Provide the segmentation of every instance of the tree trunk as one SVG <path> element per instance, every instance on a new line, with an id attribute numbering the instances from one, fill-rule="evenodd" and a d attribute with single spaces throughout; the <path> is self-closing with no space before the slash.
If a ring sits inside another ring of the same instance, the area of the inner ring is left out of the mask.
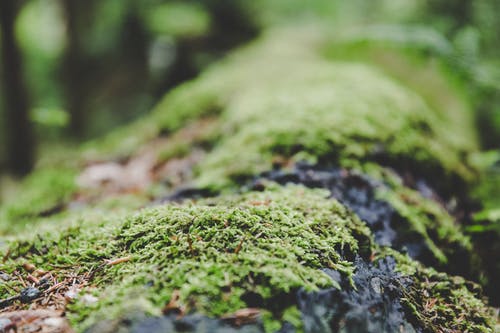
<path id="1" fill-rule="evenodd" d="M 14 25 L 17 12 L 17 1 L 11 0 L 2 0 L 0 3 L 0 20 L 2 35 L 2 63 L 5 105 L 7 140 L 7 162 L 9 170 L 16 174 L 23 175 L 27 173 L 32 169 L 34 161 L 34 136 L 32 127 L 29 120 L 29 109 L 28 94 L 23 77 L 23 65 L 21 53 L 15 39 Z"/>
<path id="2" fill-rule="evenodd" d="M 66 23 L 68 43 L 63 61 L 63 80 L 66 92 L 66 106 L 70 115 L 69 131 L 72 137 L 79 138 L 83 137 L 85 130 L 85 103 L 87 95 L 86 82 L 87 76 L 84 55 L 82 48 L 81 34 L 79 22 L 79 15 L 81 11 L 93 6 L 86 2 L 84 9 L 76 0 L 63 0 L 62 3 L 66 18 Z"/>

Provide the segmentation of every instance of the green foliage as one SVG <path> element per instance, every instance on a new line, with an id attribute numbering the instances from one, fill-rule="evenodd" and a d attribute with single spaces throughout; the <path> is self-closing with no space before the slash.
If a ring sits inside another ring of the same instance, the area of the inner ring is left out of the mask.
<path id="1" fill-rule="evenodd" d="M 39 108 L 33 110 L 31 116 L 31 120 L 36 123 L 43 126 L 50 127 L 64 127 L 68 124 L 69 118 L 68 113 L 62 110 L 57 109 L 45 108 Z"/>
<path id="2" fill-rule="evenodd" d="M 0 214 L 0 232 L 2 233 L 12 228 L 11 224 L 17 227 L 46 214 L 62 209 L 65 204 L 69 201 L 76 188 L 75 180 L 76 172 L 70 169 L 54 168 L 37 171 L 33 173 L 22 183 L 17 195 L 11 196 L 7 202 L 1 207 Z"/>
<path id="3" fill-rule="evenodd" d="M 162 4 L 149 9 L 146 21 L 150 30 L 156 33 L 168 35 L 177 38 L 191 38 L 206 34 L 210 28 L 210 17 L 206 10 L 199 3 L 186 3 L 178 1 L 179 2 L 171 2 Z"/>
<path id="4" fill-rule="evenodd" d="M 61 9 L 56 1 L 51 0 L 45 1 L 36 0 L 28 2 L 22 10 L 16 22 L 16 31 L 17 37 L 21 45 L 30 55 L 34 53 L 43 61 L 50 59 L 57 59 L 62 53 L 66 42 L 65 38 L 64 29 L 63 14 Z"/>

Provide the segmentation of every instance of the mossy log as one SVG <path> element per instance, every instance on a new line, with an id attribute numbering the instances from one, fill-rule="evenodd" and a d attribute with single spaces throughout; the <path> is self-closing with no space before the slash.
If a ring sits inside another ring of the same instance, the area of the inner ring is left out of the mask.
<path id="1" fill-rule="evenodd" d="M 76 331 L 101 332 L 225 331 L 386 332 L 494 332 L 498 318 L 480 288 L 487 282 L 482 263 L 462 225 L 473 212 L 466 205 L 467 194 L 480 172 L 471 159 L 479 151 L 471 112 L 459 83 L 436 62 L 414 52 L 387 45 L 323 37 L 314 28 L 274 30 L 166 95 L 150 116 L 66 155 L 41 164 L 22 185 L 18 193 L 1 208 L 0 231 L 5 239 L 0 290 L 2 301 L 0 324 L 17 325 L 12 314 L 25 309 L 62 310 Z M 39 289 L 36 299 L 22 299 L 19 294 L 28 287 Z M 432 87 L 421 85 L 423 72 Z"/>

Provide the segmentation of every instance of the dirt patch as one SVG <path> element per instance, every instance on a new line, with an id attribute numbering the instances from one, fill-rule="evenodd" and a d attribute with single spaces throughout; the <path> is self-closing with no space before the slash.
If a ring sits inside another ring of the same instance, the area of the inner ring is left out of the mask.
<path id="1" fill-rule="evenodd" d="M 7 333 L 27 332 L 50 333 L 74 333 L 69 324 L 62 311 L 46 310 L 26 310 L 22 311 L 16 311 L 5 314 L 0 314 L 0 332 Z"/>

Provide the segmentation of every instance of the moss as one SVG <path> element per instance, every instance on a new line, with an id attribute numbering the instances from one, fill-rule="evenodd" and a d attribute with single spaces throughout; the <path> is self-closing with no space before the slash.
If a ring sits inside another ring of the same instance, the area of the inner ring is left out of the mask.
<path id="1" fill-rule="evenodd" d="M 100 300 L 91 306 L 81 299 L 69 306 L 68 315 L 79 331 L 104 318 L 117 318 L 129 311 L 143 311 L 156 315 L 178 293 L 178 305 L 187 311 L 199 311 L 210 316 L 220 316 L 252 305 L 248 298 L 258 298 L 267 328 L 277 327 L 277 322 L 285 320 L 299 326 L 297 309 L 283 302 L 298 289 L 315 290 L 340 286 L 320 270 L 326 267 L 333 268 L 349 279 L 355 270 L 354 259 L 358 254 L 368 259 L 372 253 L 394 255 L 401 271 L 414 277 L 414 284 L 405 297 L 406 306 L 418 325 L 430 330 L 486 331 L 494 325 L 494 315 L 469 282 L 423 267 L 400 253 L 374 245 L 369 229 L 342 205 L 328 198 L 328 193 L 296 186 L 272 186 L 265 191 L 234 194 L 237 182 L 300 159 L 366 170 L 387 182 L 387 170 L 374 164 L 385 162 L 390 165 L 437 171 L 434 177 L 453 177 L 466 182 L 475 174 L 464 157 L 476 148 L 473 130 L 452 119 L 454 113 L 441 110 L 440 103 L 426 92 L 413 90 L 414 84 L 405 85 L 371 65 L 327 59 L 322 52 L 329 42 L 318 38 L 315 32 L 275 31 L 229 57 L 194 80 L 180 86 L 167 95 L 148 118 L 85 147 L 82 160 L 127 158 L 146 143 L 163 135 L 170 141 L 158 155 L 166 159 L 184 154 L 195 145 L 206 145 L 207 157 L 198 167 L 197 185 L 234 193 L 212 199 L 148 208 L 132 213 L 145 201 L 119 199 L 116 205 L 95 204 L 84 208 L 80 215 L 71 211 L 41 222 L 40 234 L 27 240 L 21 235 L 10 243 L 10 253 L 2 269 L 9 273 L 20 272 L 19 266 L 26 260 L 59 276 L 91 274 L 92 286 L 85 289 Z M 470 245 L 447 212 L 438 204 L 396 182 L 377 194 L 392 205 L 414 231 L 423 237 L 434 257 L 444 265 L 456 246 L 470 251 Z M 35 172 L 25 183 L 18 197 L 2 208 L 4 221 L 33 221 L 69 201 L 75 192 L 74 177 L 77 171 L 45 169 Z M 180 133 L 191 124 L 213 116 L 217 116 L 207 131 L 186 141 Z M 10 295 L 21 286 L 18 279 L 0 291 Z M 106 265 L 104 261 L 124 257 L 131 259 L 117 265 Z M 467 113 L 466 107 L 456 114 Z"/>
<path id="2" fill-rule="evenodd" d="M 69 271 L 79 276 L 94 269 L 93 289 L 88 289 L 100 300 L 92 306 L 81 300 L 70 306 L 68 313 L 78 331 L 101 319 L 118 317 L 134 309 L 157 315 L 176 291 L 180 296 L 177 304 L 189 312 L 195 310 L 211 316 L 220 316 L 248 306 L 246 295 L 258 295 L 262 300 L 259 306 L 270 311 L 265 317 L 268 326 L 278 319 L 298 324 L 296 309 L 287 309 L 290 303 L 279 301 L 298 289 L 315 290 L 332 286 L 341 287 L 319 269 L 329 267 L 341 272 L 349 279 L 356 266 L 347 259 L 361 252 L 360 247 L 370 247 L 376 252 L 394 254 L 403 270 L 414 275 L 416 283 L 412 292 L 408 294 L 408 308 L 418 309 L 418 323 L 438 327 L 465 327 L 485 329 L 493 321 L 490 311 L 464 280 L 459 280 L 423 267 L 397 253 L 371 245 L 369 232 L 362 222 L 334 200 L 328 199 L 325 191 L 307 189 L 300 186 L 274 187 L 266 192 L 251 192 L 241 195 L 227 196 L 180 205 L 167 205 L 146 209 L 124 218 L 114 218 L 106 214 L 90 223 L 84 221 L 68 229 L 41 235 L 30 241 L 19 241 L 11 244 L 10 256 L 3 270 L 11 272 L 27 261 L 41 268 L 63 276 Z M 112 266 L 99 265 L 103 260 L 131 256 L 131 261 Z M 442 297 L 443 303 L 437 303 L 435 310 L 425 311 L 420 308 L 434 297 Z M 444 304 L 458 311 L 456 316 Z M 436 314 L 447 320 L 435 321 Z M 429 293 L 415 298 L 423 290 Z"/>
<path id="3" fill-rule="evenodd" d="M 167 303 L 175 290 L 180 290 L 180 303 L 208 314 L 218 316 L 245 307 L 244 294 L 255 293 L 267 301 L 302 287 L 311 290 L 336 285 L 320 268 L 327 267 L 335 268 L 348 276 L 353 272 L 352 263 L 341 258 L 340 253 L 358 253 L 358 239 L 369 239 L 369 233 L 365 226 L 337 202 L 325 199 L 326 192 L 308 190 L 301 187 L 278 188 L 271 192 L 255 193 L 180 206 L 166 206 L 145 210 L 124 220 L 93 223 L 87 229 L 84 223 L 55 235 L 43 235 L 28 243 L 19 242 L 11 247 L 11 258 L 18 258 L 9 265 L 27 260 L 46 270 L 53 265 L 70 265 L 81 271 L 88 270 L 101 260 L 132 255 L 133 261 L 105 269 L 95 280 L 100 301 L 91 318 L 85 318 L 85 304 L 73 308 L 76 323 L 86 319 L 86 324 L 94 321 L 113 307 L 119 307 L 121 312 L 132 295 L 139 294 L 159 308 Z"/>
<path id="4" fill-rule="evenodd" d="M 52 168 L 41 170 L 33 173 L 26 179 L 22 183 L 17 195 L 12 195 L 2 207 L 0 213 L 0 234 L 13 227 L 10 224 L 18 225 L 27 223 L 28 220 L 58 212 L 71 198 L 76 189 L 75 179 L 76 171 L 69 169 L 59 169 Z"/>
<path id="5" fill-rule="evenodd" d="M 407 276 L 411 276 L 413 282 L 410 288 L 404 291 L 402 301 L 405 305 L 407 313 L 412 317 L 425 332 L 492 332 L 497 322 L 497 316 L 494 309 L 485 305 L 485 300 L 480 286 L 461 277 L 447 275 L 432 268 L 428 268 L 404 255 L 388 248 L 381 248 L 376 257 L 381 258 L 388 255 L 392 256 L 396 259 L 398 271 Z"/>
<path id="6" fill-rule="evenodd" d="M 120 296 L 129 297 L 127 289 L 146 294 L 155 305 L 167 304 L 174 290 L 180 290 L 180 303 L 208 314 L 218 316 L 245 307 L 244 295 L 249 292 L 258 294 L 266 301 L 302 287 L 309 289 L 331 286 L 333 282 L 318 269 L 326 265 L 334 267 L 348 274 L 352 271 L 350 263 L 342 260 L 335 249 L 346 248 L 356 252 L 357 243 L 349 229 L 356 228 L 357 232 L 367 233 L 360 222 L 349 216 L 343 207 L 334 202 L 320 201 L 324 194 L 312 192 L 299 188 L 294 188 L 273 193 L 253 193 L 241 197 L 218 200 L 215 207 L 206 206 L 202 203 L 195 206 L 167 207 L 143 212 L 125 222 L 117 234 L 118 239 L 115 247 L 122 249 L 123 254 L 133 254 L 136 259 L 130 268 L 109 273 L 115 281 L 123 281 L 104 291 L 108 297 L 103 303 L 103 310 L 107 312 L 106 307 L 125 300 Z M 149 282 L 151 287 L 146 290 L 143 286 Z"/>
<path id="7" fill-rule="evenodd" d="M 453 55 L 453 47 L 446 39 L 435 30 L 423 27 L 409 26 L 372 25 L 356 29 L 345 30 L 339 33 L 323 49 L 324 55 L 329 59 L 336 61 L 349 61 L 367 63 L 375 66 L 394 78 L 401 84 L 418 93 L 438 116 L 448 123 L 453 123 L 455 128 L 461 128 L 460 132 L 448 132 L 448 139 L 454 141 L 459 145 L 473 149 L 478 149 L 477 135 L 473 129 L 474 115 L 471 105 L 471 97 L 467 92 L 467 87 L 463 82 L 457 72 L 456 64 L 451 65 L 449 61 L 456 60 L 457 55 Z"/>
<path id="8" fill-rule="evenodd" d="M 166 162 L 170 159 L 184 157 L 188 155 L 196 148 L 209 149 L 220 133 L 219 123 L 217 119 L 212 117 L 202 117 L 202 118 L 189 122 L 181 129 L 173 133 L 166 138 L 164 143 L 158 149 L 158 163 Z"/>
<path id="9" fill-rule="evenodd" d="M 244 177 L 269 169 L 275 157 L 335 160 L 349 166 L 358 165 L 364 160 L 378 161 L 382 159 L 394 166 L 413 167 L 434 175 L 438 172 L 445 176 L 458 175 L 458 179 L 472 180 L 474 170 L 466 163 L 464 156 L 478 149 L 476 135 L 471 125 L 471 110 L 456 79 L 447 74 L 436 62 L 411 51 L 406 44 L 399 46 L 384 41 L 363 39 L 363 34 L 343 34 L 341 38 L 320 38 L 317 30 L 299 30 L 284 29 L 269 32 L 259 40 L 232 54 L 202 74 L 196 79 L 181 85 L 165 96 L 147 119 L 111 134 L 105 139 L 88 144 L 84 150 L 85 159 L 96 159 L 129 156 L 143 144 L 162 133 L 172 133 L 193 120 L 209 115 L 220 115 L 221 126 L 214 142 L 215 150 L 199 168 L 199 185 L 221 189 Z M 173 151 L 165 154 L 177 154 L 175 146 Z M 186 149 L 181 146 L 177 148 L 182 152 Z"/>
<path id="10" fill-rule="evenodd" d="M 415 259 L 420 260 L 433 267 L 457 274 L 478 278 L 479 259 L 474 253 L 470 239 L 464 234 L 458 220 L 447 211 L 442 201 L 424 197 L 422 193 L 405 186 L 402 178 L 394 171 L 372 163 L 364 164 L 362 170 L 354 169 L 343 169 L 315 164 L 311 165 L 300 163 L 290 168 L 268 171 L 251 183 L 263 187 L 272 180 L 284 185 L 288 182 L 299 183 L 309 187 L 328 189 L 333 197 L 340 201 L 359 216 L 370 228 L 378 244 L 389 245 L 399 250 L 408 252 Z M 429 187 L 431 194 L 436 196 Z"/>
<path id="11" fill-rule="evenodd" d="M 259 43 L 241 51 L 203 76 L 167 96 L 163 108 L 159 108 L 174 128 L 186 118 L 195 116 L 212 109 L 215 103 L 225 124 L 223 133 L 214 150 L 200 166 L 199 185 L 222 188 L 239 179 L 270 169 L 274 157 L 295 158 L 306 155 L 340 162 L 345 165 L 355 165 L 365 160 L 379 160 L 381 156 L 394 165 L 412 161 L 409 165 L 438 170 L 446 176 L 455 175 L 462 179 L 469 179 L 472 175 L 471 169 L 463 162 L 463 155 L 475 149 L 474 139 L 465 145 L 461 137 L 474 138 L 473 130 L 441 116 L 442 111 L 431 108 L 419 95 L 372 67 L 362 64 L 328 61 L 323 58 L 318 50 L 321 43 L 308 36 L 296 36 L 296 44 L 276 50 L 288 36 L 278 33 L 263 38 Z M 185 94 L 193 100 L 204 102 L 193 111 Z M 179 99 L 188 106 L 178 109 Z M 169 112 L 168 104 L 178 112 Z"/>
<path id="12" fill-rule="evenodd" d="M 406 227 L 409 232 L 414 232 L 423 237 L 425 243 L 433 254 L 435 259 L 442 264 L 446 264 L 449 257 L 455 254 L 459 249 L 463 249 L 469 252 L 473 249 L 469 239 L 460 231 L 460 227 L 456 224 L 453 217 L 441 206 L 437 202 L 425 198 L 418 192 L 404 187 L 400 187 L 394 190 L 380 190 L 378 194 L 380 198 L 385 200 L 391 204 L 408 225 Z"/>

